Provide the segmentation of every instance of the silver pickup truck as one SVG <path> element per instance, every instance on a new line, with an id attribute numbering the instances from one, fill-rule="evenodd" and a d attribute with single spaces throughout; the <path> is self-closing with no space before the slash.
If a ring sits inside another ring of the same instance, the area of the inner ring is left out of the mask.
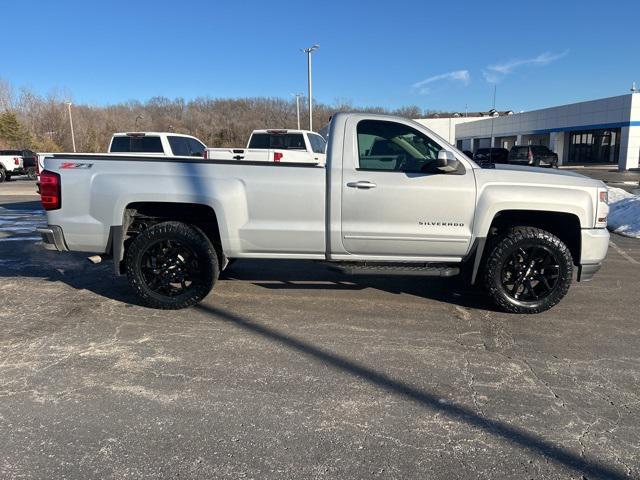
<path id="1" fill-rule="evenodd" d="M 145 305 L 174 310 L 196 304 L 210 292 L 220 273 L 232 259 L 252 258 L 321 261 L 349 275 L 466 276 L 470 282 L 481 284 L 500 308 L 513 313 L 537 313 L 551 308 L 565 296 L 573 279 L 589 280 L 600 267 L 608 249 L 607 190 L 603 183 L 567 171 L 500 165 L 482 168 L 424 126 L 406 119 L 380 115 L 340 113 L 330 122 L 326 165 L 137 156 L 76 154 L 55 154 L 45 159 L 45 170 L 41 175 L 42 204 L 47 211 L 48 227 L 40 229 L 45 245 L 52 249 L 82 251 L 113 258 L 116 273 L 124 274 Z"/>

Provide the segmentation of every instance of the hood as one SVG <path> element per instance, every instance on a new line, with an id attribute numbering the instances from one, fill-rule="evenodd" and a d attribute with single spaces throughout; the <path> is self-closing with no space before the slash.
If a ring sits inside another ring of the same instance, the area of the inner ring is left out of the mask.
<path id="1" fill-rule="evenodd" d="M 491 183 L 510 183 L 528 185 L 532 185 L 536 184 L 543 185 L 585 187 L 607 187 L 603 182 L 571 171 L 556 169 L 503 164 L 496 164 L 494 168 L 479 168 L 474 170 L 476 174 L 476 178 L 484 182 Z"/>

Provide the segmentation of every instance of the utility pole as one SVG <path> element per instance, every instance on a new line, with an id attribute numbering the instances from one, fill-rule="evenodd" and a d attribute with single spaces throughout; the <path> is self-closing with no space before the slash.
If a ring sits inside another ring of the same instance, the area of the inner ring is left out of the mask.
<path id="1" fill-rule="evenodd" d="M 70 126 L 72 141 L 73 149 L 74 154 L 76 151 L 76 147 L 74 131 L 73 123 L 72 118 L 71 107 L 72 103 L 71 102 L 67 102 Z"/>
<path id="2" fill-rule="evenodd" d="M 319 45 L 316 44 L 308 48 L 302 49 L 303 52 L 307 54 L 308 72 L 308 98 L 309 120 L 309 130 L 312 131 L 313 129 L 312 106 L 312 62 L 311 58 L 313 52 L 319 48 Z"/>
<path id="3" fill-rule="evenodd" d="M 290 95 L 295 96 L 296 102 L 296 106 L 297 124 L 297 128 L 299 131 L 301 127 L 300 122 L 300 105 L 299 103 L 300 97 L 304 94 L 300 93 L 293 93 Z"/>
<path id="4" fill-rule="evenodd" d="M 494 125 L 495 115 L 497 112 L 495 106 L 496 108 L 496 98 L 497 84 L 494 84 L 493 102 L 493 106 L 491 116 L 492 114 L 491 131 L 490 143 L 491 142 L 490 148 L 494 146 Z M 491 153 L 490 155 L 490 159 L 492 157 Z"/>

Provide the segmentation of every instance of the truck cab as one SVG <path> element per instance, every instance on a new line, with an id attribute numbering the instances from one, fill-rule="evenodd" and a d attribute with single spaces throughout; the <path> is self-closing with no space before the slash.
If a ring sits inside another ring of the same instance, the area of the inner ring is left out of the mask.
<path id="1" fill-rule="evenodd" d="M 154 156 L 176 156 L 203 157 L 206 147 L 203 142 L 193 136 L 181 134 L 164 132 L 130 132 L 126 133 L 115 133 L 111 139 L 108 150 L 109 153 L 145 155 Z"/>

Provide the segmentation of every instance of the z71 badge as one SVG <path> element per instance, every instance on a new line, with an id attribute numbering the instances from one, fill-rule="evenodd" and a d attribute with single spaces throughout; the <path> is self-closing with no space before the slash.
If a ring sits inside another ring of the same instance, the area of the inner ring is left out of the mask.
<path id="1" fill-rule="evenodd" d="M 88 169 L 92 167 L 94 165 L 91 163 L 67 162 L 63 162 L 60 166 L 61 169 Z"/>

